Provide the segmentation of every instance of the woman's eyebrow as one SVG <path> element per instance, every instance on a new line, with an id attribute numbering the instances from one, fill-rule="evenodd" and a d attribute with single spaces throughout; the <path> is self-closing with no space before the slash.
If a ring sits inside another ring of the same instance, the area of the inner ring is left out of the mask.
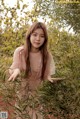
<path id="1" fill-rule="evenodd" d="M 33 33 L 37 33 L 35 30 Z"/>
<path id="2" fill-rule="evenodd" d="M 38 34 L 35 30 L 33 33 L 34 33 Z M 44 35 L 44 33 L 39 34 L 41 35 Z"/>

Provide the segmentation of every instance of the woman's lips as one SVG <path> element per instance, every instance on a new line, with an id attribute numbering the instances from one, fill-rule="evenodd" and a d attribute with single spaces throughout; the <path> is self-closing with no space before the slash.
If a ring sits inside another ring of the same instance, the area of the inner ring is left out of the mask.
<path id="1" fill-rule="evenodd" d="M 34 43 L 39 45 L 41 43 L 36 42 Z"/>

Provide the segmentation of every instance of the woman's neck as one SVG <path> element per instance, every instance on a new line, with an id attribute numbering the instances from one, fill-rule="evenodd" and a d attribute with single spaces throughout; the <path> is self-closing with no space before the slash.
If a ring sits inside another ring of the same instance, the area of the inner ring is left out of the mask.
<path id="1" fill-rule="evenodd" d="M 37 48 L 33 48 L 32 46 L 31 51 L 31 52 L 35 53 L 39 52 L 39 49 Z"/>

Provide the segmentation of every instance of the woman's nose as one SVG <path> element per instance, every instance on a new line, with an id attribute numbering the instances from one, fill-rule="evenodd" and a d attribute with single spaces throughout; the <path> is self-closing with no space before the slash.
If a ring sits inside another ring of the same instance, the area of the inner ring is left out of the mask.
<path id="1" fill-rule="evenodd" d="M 36 40 L 37 38 L 37 41 L 40 41 L 40 36 L 37 36 Z"/>

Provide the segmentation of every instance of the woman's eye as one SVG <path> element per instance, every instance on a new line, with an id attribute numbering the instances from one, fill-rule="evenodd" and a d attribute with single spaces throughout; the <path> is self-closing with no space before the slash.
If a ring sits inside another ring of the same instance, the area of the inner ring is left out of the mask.
<path id="1" fill-rule="evenodd" d="M 40 37 L 44 38 L 44 35 L 43 35 Z"/>
<path id="2" fill-rule="evenodd" d="M 33 34 L 33 36 L 37 36 L 37 34 Z"/>

